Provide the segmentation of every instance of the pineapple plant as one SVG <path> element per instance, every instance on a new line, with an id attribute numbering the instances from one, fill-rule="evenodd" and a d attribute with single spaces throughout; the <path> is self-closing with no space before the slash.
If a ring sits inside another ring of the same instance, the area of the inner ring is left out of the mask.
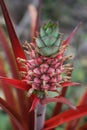
<path id="1" fill-rule="evenodd" d="M 28 94 L 29 96 L 33 94 L 37 95 L 41 101 L 42 104 L 46 102 L 48 102 L 48 100 L 46 100 L 49 91 L 51 91 L 55 92 L 59 94 L 60 93 L 58 90 L 59 87 L 66 87 L 72 85 L 72 86 L 76 85 L 80 85 L 77 83 L 73 83 L 69 80 L 71 80 L 71 75 L 73 68 L 72 64 L 64 64 L 66 60 L 67 60 L 72 57 L 70 56 L 64 56 L 64 53 L 67 47 L 67 44 L 64 44 L 61 39 L 62 39 L 62 35 L 59 31 L 59 29 L 57 23 L 53 23 L 52 21 L 47 22 L 49 23 L 44 24 L 40 30 L 40 32 L 35 39 L 35 42 L 36 44 L 25 42 L 24 47 L 26 50 L 25 52 L 27 56 L 28 54 L 29 59 L 27 60 L 24 59 L 19 57 L 17 58 L 18 62 L 22 68 L 25 68 L 25 70 L 20 72 L 21 76 L 23 82 L 25 82 L 30 86 L 31 86 L 28 91 Z M 71 106 L 71 107 L 75 108 L 72 104 L 67 102 L 65 103 Z"/>
<path id="2" fill-rule="evenodd" d="M 10 108 L 8 104 L 3 100 L 0 97 L 0 101 L 3 108 L 7 113 L 11 115 L 12 119 L 14 119 L 15 123 L 20 130 L 25 130 L 31 129 L 32 126 L 34 130 L 49 129 L 54 128 L 59 124 L 57 123 L 62 124 L 66 121 L 68 120 L 69 121 L 84 115 L 87 113 L 87 104 L 85 108 L 83 107 L 77 107 L 77 108 L 70 102 L 65 98 L 63 96 L 59 90 L 58 88 L 62 88 L 62 89 L 69 86 L 79 86 L 80 84 L 71 81 L 71 76 L 73 68 L 72 64 L 65 62 L 72 57 L 71 56 L 71 55 L 67 56 L 63 55 L 66 50 L 71 39 L 72 39 L 76 32 L 79 27 L 79 25 L 75 27 L 75 28 L 69 36 L 69 37 L 64 40 L 62 40 L 62 35 L 59 31 L 58 24 L 50 21 L 42 26 L 40 30 L 40 33 L 36 37 L 34 42 L 29 43 L 26 41 L 23 46 L 25 49 L 23 50 L 17 37 L 8 13 L 7 9 L 3 0 L 0 0 L 0 3 L 6 23 L 9 34 L 10 39 L 16 62 L 17 66 L 17 71 L 19 71 L 19 75 L 15 77 L 16 79 L 7 78 L 2 76 L 0 76 L 0 80 L 4 81 L 4 82 L 12 85 L 19 89 L 20 89 L 25 91 L 18 91 L 19 101 L 19 105 L 21 109 L 21 111 L 16 113 L 14 107 Z M 62 114 L 57 115 L 57 116 L 53 117 L 45 122 L 45 104 L 46 104 L 51 102 L 57 102 L 64 103 L 71 107 L 71 108 L 75 110 L 70 110 L 68 116 L 70 117 L 64 116 L 67 115 L 68 111 Z M 52 95 L 49 95 L 49 91 L 51 91 L 57 93 L 57 97 L 49 97 Z M 56 123 L 56 117 L 58 117 L 59 122 L 58 120 Z M 25 99 L 27 99 L 26 101 L 25 103 Z M 62 118 L 59 117 L 61 116 Z M 67 118 L 66 120 L 64 119 Z"/>

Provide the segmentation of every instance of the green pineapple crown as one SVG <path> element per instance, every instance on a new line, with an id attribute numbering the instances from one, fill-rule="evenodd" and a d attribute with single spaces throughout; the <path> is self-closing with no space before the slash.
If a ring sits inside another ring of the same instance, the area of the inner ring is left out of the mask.
<path id="1" fill-rule="evenodd" d="M 48 23 L 44 24 L 42 28 L 40 29 L 40 33 L 38 37 L 36 39 L 36 44 L 38 48 L 38 53 L 44 56 L 48 56 L 46 57 L 51 56 L 52 56 L 58 53 L 59 48 L 61 41 L 59 30 L 58 25 L 57 23 L 54 23 L 50 21 Z"/>

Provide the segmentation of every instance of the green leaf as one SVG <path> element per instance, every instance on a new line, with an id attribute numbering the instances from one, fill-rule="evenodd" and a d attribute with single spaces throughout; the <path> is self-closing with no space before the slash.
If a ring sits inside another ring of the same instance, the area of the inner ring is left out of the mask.
<path id="1" fill-rule="evenodd" d="M 43 37 L 46 35 L 45 31 L 42 27 L 40 30 L 40 36 Z"/>
<path id="2" fill-rule="evenodd" d="M 50 35 L 49 34 L 53 31 L 52 30 L 51 28 L 47 28 L 46 30 L 46 34 Z"/>
<path id="3" fill-rule="evenodd" d="M 39 53 L 42 55 L 46 56 L 50 56 L 56 53 L 57 52 L 59 47 L 55 46 L 51 47 L 46 47 L 39 49 Z"/>
<path id="4" fill-rule="evenodd" d="M 39 37 L 37 38 L 36 39 L 36 43 L 39 48 L 45 47 L 45 45 L 43 41 L 42 41 L 40 37 Z"/>
<path id="5" fill-rule="evenodd" d="M 61 38 L 58 38 L 55 43 L 56 44 L 54 45 L 59 47 L 61 42 Z"/>
<path id="6" fill-rule="evenodd" d="M 51 34 L 52 35 L 56 38 L 58 37 L 59 31 L 57 24 L 54 30 L 53 28 L 53 30 Z"/>
<path id="7" fill-rule="evenodd" d="M 54 45 L 56 44 L 54 44 L 56 40 L 56 38 L 51 35 L 47 35 L 49 36 L 42 37 L 43 42 L 44 42 L 47 47 Z"/>

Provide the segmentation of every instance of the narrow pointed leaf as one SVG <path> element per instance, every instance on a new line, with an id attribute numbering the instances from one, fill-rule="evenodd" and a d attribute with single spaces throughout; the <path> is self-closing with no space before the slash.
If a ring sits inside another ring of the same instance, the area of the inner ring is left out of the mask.
<path id="1" fill-rule="evenodd" d="M 68 123 L 68 124 L 65 128 L 65 130 L 76 130 L 77 129 L 80 122 L 80 120 L 78 119 L 74 119 L 76 120 L 73 120 L 69 122 Z"/>
<path id="2" fill-rule="evenodd" d="M 64 112 L 63 112 L 58 115 L 54 117 L 53 117 L 45 122 L 45 125 L 43 130 L 49 130 L 58 126 L 65 123 L 73 120 L 81 117 L 87 115 L 87 104 L 85 105 L 79 106 L 78 105 L 77 110 L 68 110 Z"/>
<path id="3" fill-rule="evenodd" d="M 77 130 L 87 130 L 87 122 L 82 126 Z"/>
<path id="4" fill-rule="evenodd" d="M 81 84 L 79 83 L 67 81 L 60 83 L 62 87 L 75 86 L 81 86 Z"/>
<path id="5" fill-rule="evenodd" d="M 10 66 L 11 70 L 12 73 L 14 77 L 17 77 L 18 74 L 17 73 L 18 69 L 17 71 L 17 68 L 14 57 L 12 53 L 11 47 L 9 46 L 9 42 L 7 41 L 7 37 L 6 37 L 4 29 L 0 26 L 0 46 L 2 46 L 5 52 Z"/>
<path id="6" fill-rule="evenodd" d="M 52 117 L 56 115 L 60 112 L 62 107 L 62 103 L 56 103 L 56 104 L 53 111 L 52 116 Z M 59 96 L 64 97 L 65 97 L 66 91 L 67 91 L 67 87 L 63 87 L 65 88 L 62 88 L 61 95 Z"/>
<path id="7" fill-rule="evenodd" d="M 13 79 L 9 79 L 4 77 L 0 77 L 0 81 L 1 80 L 6 83 L 13 85 L 15 85 L 13 86 L 20 89 L 17 89 L 18 99 L 19 103 L 18 101 L 20 108 L 21 118 L 25 121 L 23 121 L 25 125 L 22 125 L 23 129 L 24 130 L 26 126 L 26 129 L 28 130 L 29 126 L 28 122 L 29 123 L 28 121 L 30 120 L 28 119 L 32 117 L 30 116 L 28 116 L 28 109 L 27 111 L 26 106 L 29 107 L 29 105 L 28 98 L 24 92 L 25 91 L 26 91 L 28 90 L 30 86 L 27 85 L 26 82 L 24 82 L 19 80 Z M 25 90 L 24 91 L 23 91 L 21 90 Z"/>
<path id="8" fill-rule="evenodd" d="M 12 108 L 13 106 L 15 110 L 17 110 L 17 106 L 15 105 L 16 101 L 15 98 L 14 93 L 11 87 L 10 87 L 4 82 L 0 82 L 1 88 L 2 86 L 2 91 L 3 91 L 7 102 Z M 0 75 L 4 76 L 5 78 L 6 76 L 5 67 L 3 62 L 4 62 L 1 56 L 0 58 Z M 11 105 L 12 104 L 14 105 Z"/>
<path id="9" fill-rule="evenodd" d="M 81 118 L 77 119 L 68 123 L 66 127 L 66 130 L 76 130 L 79 125 Z M 83 94 L 79 100 L 78 104 L 76 105 L 78 106 L 82 105 L 87 104 L 87 90 L 86 88 Z M 83 130 L 83 129 L 82 128 L 82 130 Z"/>
<path id="10" fill-rule="evenodd" d="M 12 85 L 14 85 L 15 88 L 18 88 L 22 90 L 26 90 L 25 91 L 29 89 L 30 85 L 29 87 L 28 84 L 26 82 L 19 80 L 15 79 L 11 79 L 4 77 L 0 76 L 0 80 L 1 80 L 6 83 Z"/>
<path id="11" fill-rule="evenodd" d="M 13 50 L 15 57 L 15 58 L 19 57 L 25 59 L 26 58 L 23 50 L 20 44 L 16 34 L 13 26 L 8 13 L 7 9 L 3 0 L 0 0 L 0 3 L 3 13 L 7 26 L 11 42 Z M 32 117 L 28 117 L 26 106 L 28 106 L 28 102 L 26 100 L 26 104 L 22 102 L 25 101 L 27 98 L 24 92 L 20 90 L 17 90 L 18 100 L 20 108 L 20 111 L 22 119 L 24 119 L 24 127 L 23 125 L 24 128 L 22 129 L 25 129 L 25 125 L 28 130 L 29 124 L 28 125 L 29 118 L 30 118 Z M 23 89 L 27 90 L 27 87 L 23 87 L 25 86 L 23 84 L 22 87 L 17 85 L 17 87 L 15 84 L 15 87 L 19 88 L 23 90 L 25 90 Z M 19 71 L 20 70 L 23 70 L 20 66 L 16 58 L 16 62 L 18 66 Z"/>
<path id="12" fill-rule="evenodd" d="M 35 29 L 37 16 L 37 12 L 36 8 L 33 4 L 29 4 L 28 9 L 29 7 L 29 12 L 31 21 L 29 22 L 31 22 L 30 27 L 31 25 L 31 40 L 32 40 L 35 34 Z"/>
<path id="13" fill-rule="evenodd" d="M 19 130 L 23 130 L 21 124 L 20 114 L 19 116 L 18 113 L 15 112 L 13 108 L 12 110 L 9 105 L 8 105 L 6 101 L 4 101 L 1 97 L 0 99 L 0 105 L 4 111 L 8 113 L 15 122 L 16 124 L 19 128 Z"/>
<path id="14" fill-rule="evenodd" d="M 16 101 L 14 93 L 12 88 L 10 86 L 9 88 L 9 84 L 8 86 L 5 82 L 0 82 L 0 85 L 5 97 L 7 103 L 8 103 L 11 108 L 14 108 L 15 111 L 18 112 L 18 103 L 16 103 Z M 0 75 L 5 76 L 6 76 L 6 73 L 3 59 L 2 58 L 1 56 L 0 58 Z M 11 116 L 10 119 L 12 126 L 14 129 L 18 129 L 18 127 L 15 122 L 16 121 L 12 120 Z M 15 106 L 15 104 L 16 104 L 16 105 Z"/>
<path id="15" fill-rule="evenodd" d="M 16 58 L 19 57 L 26 59 L 25 56 L 24 52 L 20 44 L 16 34 L 13 26 L 10 18 L 8 13 L 7 9 L 3 0 L 0 0 L 0 3 L 2 10 L 5 20 L 9 34 L 9 35 L 11 42 L 14 53 L 14 54 Z"/>
<path id="16" fill-rule="evenodd" d="M 71 108 L 75 110 L 76 110 L 76 108 L 70 101 L 63 97 L 59 97 L 61 96 L 57 97 L 51 98 L 46 98 L 42 100 L 41 101 L 41 102 L 43 105 L 49 103 L 54 102 L 58 102 L 66 104 Z"/>
<path id="17" fill-rule="evenodd" d="M 70 41 L 71 41 L 76 32 L 81 24 L 82 23 L 79 23 L 72 32 L 69 36 L 70 37 L 65 38 L 67 39 L 63 41 L 62 44 L 63 46 L 68 45 Z"/>
<path id="18" fill-rule="evenodd" d="M 36 95 L 33 100 L 32 106 L 31 107 L 29 111 L 29 112 L 33 111 L 36 107 L 40 100 Z"/>

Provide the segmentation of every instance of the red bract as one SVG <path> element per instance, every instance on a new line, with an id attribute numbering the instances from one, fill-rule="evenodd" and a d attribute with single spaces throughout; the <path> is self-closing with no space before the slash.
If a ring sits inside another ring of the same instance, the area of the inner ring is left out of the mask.
<path id="1" fill-rule="evenodd" d="M 87 104 L 82 106 L 77 107 L 77 110 L 68 110 L 62 113 L 61 113 L 58 115 L 54 117 L 53 117 L 45 122 L 45 126 L 44 130 L 49 130 L 53 128 L 57 127 L 57 126 L 69 121 L 73 120 L 77 118 L 79 118 L 85 115 L 87 115 Z"/>
<path id="2" fill-rule="evenodd" d="M 9 79 L 5 77 L 1 77 L 0 75 L 0 79 L 4 82 L 11 85 L 15 86 L 17 88 L 27 91 L 29 89 L 29 85 L 27 85 L 27 83 L 23 81 L 15 79 L 10 79 L 9 77 Z"/>
<path id="3" fill-rule="evenodd" d="M 80 120 L 82 119 L 80 118 L 75 120 L 74 120 L 68 123 L 66 127 L 66 130 L 76 130 L 78 128 Z M 87 99 L 86 101 L 87 97 L 87 90 L 86 88 L 83 94 L 80 98 L 78 103 L 77 106 L 81 106 L 82 105 L 87 104 Z"/>
<path id="4" fill-rule="evenodd" d="M 72 105 L 73 104 L 69 102 L 66 98 L 58 96 L 59 97 L 47 98 L 41 101 L 41 104 L 44 104 L 42 105 L 53 102 L 58 102 L 66 104 L 72 108 L 72 109 L 76 110 L 76 107 Z"/>
<path id="5" fill-rule="evenodd" d="M 75 34 L 81 24 L 81 21 L 79 24 L 73 31 L 68 38 L 63 41 L 62 44 L 63 45 L 68 45 L 68 44 L 71 40 Z"/>

